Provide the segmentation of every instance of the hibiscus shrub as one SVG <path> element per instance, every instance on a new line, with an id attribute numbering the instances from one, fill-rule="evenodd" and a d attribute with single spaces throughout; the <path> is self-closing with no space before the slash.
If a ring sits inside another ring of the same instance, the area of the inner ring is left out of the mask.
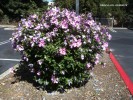
<path id="1" fill-rule="evenodd" d="M 94 65 L 99 63 L 99 58 L 102 53 L 108 46 L 107 40 L 111 38 L 111 36 L 107 31 L 107 29 L 96 23 L 93 19 L 90 13 L 87 15 L 81 14 L 83 15 L 76 15 L 76 13 L 65 9 L 60 10 L 62 9 L 55 7 L 48 10 L 42 14 L 40 15 L 36 15 L 38 14 L 31 15 L 26 19 L 22 19 L 20 23 L 19 24 L 17 31 L 13 33 L 11 40 L 12 42 L 13 48 L 18 51 L 21 52 L 22 56 L 21 62 L 28 68 L 34 77 L 34 80 L 38 83 L 46 87 L 49 86 L 53 86 L 59 88 L 63 88 L 80 85 L 89 79 L 90 75 L 89 74 L 89 70 L 91 70 Z"/>

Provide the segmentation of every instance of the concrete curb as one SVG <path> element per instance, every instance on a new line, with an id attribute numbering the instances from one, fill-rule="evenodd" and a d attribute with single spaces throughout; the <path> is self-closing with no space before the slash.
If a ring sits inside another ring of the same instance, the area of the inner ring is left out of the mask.
<path id="1" fill-rule="evenodd" d="M 9 69 L 2 74 L 0 76 L 0 80 L 1 80 L 9 74 L 11 73 L 11 69 L 10 67 Z M 14 69 L 15 69 L 19 66 L 18 65 L 17 63 L 16 65 L 12 67 Z"/>
<path id="2" fill-rule="evenodd" d="M 17 30 L 17 27 L 14 25 L 0 25 L 0 28 L 4 28 L 4 30 Z"/>
<path id="3" fill-rule="evenodd" d="M 113 27 L 113 29 L 127 29 L 129 28 L 123 27 Z"/>
<path id="4" fill-rule="evenodd" d="M 0 27 L 5 27 L 12 28 L 16 28 L 16 26 L 14 25 L 0 25 Z"/>
<path id="5" fill-rule="evenodd" d="M 133 29 L 133 28 L 129 28 L 123 27 L 113 27 L 113 29 Z"/>
<path id="6" fill-rule="evenodd" d="M 115 28 L 108 28 L 110 31 L 115 32 L 117 32 L 113 29 Z"/>
<path id="7" fill-rule="evenodd" d="M 18 29 L 14 27 L 10 28 L 9 27 L 7 28 L 7 27 L 3 29 L 5 30 L 16 30 Z"/>

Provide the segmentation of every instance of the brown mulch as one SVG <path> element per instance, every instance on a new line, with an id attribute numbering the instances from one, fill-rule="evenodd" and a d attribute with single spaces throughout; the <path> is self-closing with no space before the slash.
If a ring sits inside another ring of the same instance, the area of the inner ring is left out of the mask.
<path id="1" fill-rule="evenodd" d="M 108 55 L 109 54 L 104 53 L 104 55 L 102 58 L 102 62 L 103 60 L 106 64 L 106 66 L 104 67 L 100 65 L 95 66 L 95 67 L 91 72 L 92 77 L 86 84 L 86 85 L 79 88 L 72 88 L 63 93 L 56 92 L 48 93 L 44 90 L 38 89 L 31 84 L 26 81 L 19 81 L 19 80 L 15 82 L 16 78 L 15 79 L 14 74 L 10 74 L 0 81 L 0 100 L 129 100 L 130 98 L 130 94 L 125 85 L 119 74 L 115 68 Z"/>

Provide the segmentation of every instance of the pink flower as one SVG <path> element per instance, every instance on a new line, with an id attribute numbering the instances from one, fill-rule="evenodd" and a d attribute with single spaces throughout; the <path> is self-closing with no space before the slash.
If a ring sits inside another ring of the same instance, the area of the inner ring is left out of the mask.
<path id="1" fill-rule="evenodd" d="M 76 47 L 77 46 L 76 42 L 73 42 L 70 46 L 70 48 Z"/>
<path id="2" fill-rule="evenodd" d="M 31 20 L 26 21 L 26 20 L 22 22 L 26 28 L 32 28 L 33 26 L 33 22 L 32 24 Z"/>
<path id="3" fill-rule="evenodd" d="M 71 48 L 76 47 L 80 47 L 82 44 L 81 39 L 77 39 L 79 40 L 76 40 L 73 42 L 72 43 L 70 46 Z"/>
<path id="4" fill-rule="evenodd" d="M 98 43 L 99 41 L 100 43 L 100 39 L 98 34 L 97 33 L 94 37 Z"/>
<path id="5" fill-rule="evenodd" d="M 60 48 L 59 51 L 60 54 L 62 55 L 66 55 L 66 48 Z"/>
<path id="6" fill-rule="evenodd" d="M 91 66 L 91 64 L 89 63 L 87 63 L 86 67 L 89 69 Z"/>
<path id="7" fill-rule="evenodd" d="M 9 69 L 11 73 L 14 73 L 14 68 L 12 67 Z"/>
<path id="8" fill-rule="evenodd" d="M 24 49 L 24 47 L 20 45 L 16 45 L 18 46 L 16 47 L 18 51 L 23 51 Z"/>
<path id="9" fill-rule="evenodd" d="M 40 70 L 39 72 L 38 70 L 37 75 L 40 76 L 41 74 Z"/>
<path id="10" fill-rule="evenodd" d="M 29 24 L 28 21 L 24 21 L 26 22 L 24 23 L 26 28 L 29 28 Z"/>
<path id="11" fill-rule="evenodd" d="M 52 22 L 50 23 L 57 25 L 58 27 L 59 23 L 59 22 L 56 18 L 52 17 L 50 21 Z"/>
<path id="12" fill-rule="evenodd" d="M 67 45 L 67 41 L 65 39 L 64 43 L 65 47 Z"/>
<path id="13" fill-rule="evenodd" d="M 107 34 L 109 40 L 111 40 L 112 36 L 109 34 Z"/>
<path id="14" fill-rule="evenodd" d="M 47 29 L 50 27 L 47 23 L 44 23 L 43 26 Z"/>
<path id="15" fill-rule="evenodd" d="M 95 58 L 98 59 L 100 58 L 100 54 L 96 54 Z"/>
<path id="16" fill-rule="evenodd" d="M 96 66 L 99 62 L 99 59 L 96 59 L 95 62 Z"/>
<path id="17" fill-rule="evenodd" d="M 34 41 L 31 41 L 30 43 L 32 48 L 35 44 Z"/>
<path id="18" fill-rule="evenodd" d="M 106 42 L 102 45 L 102 49 L 105 50 L 106 50 L 107 46 L 108 48 L 108 43 Z"/>
<path id="19" fill-rule="evenodd" d="M 51 77 L 51 79 L 52 83 L 57 84 L 59 81 L 58 77 L 57 79 L 53 74 Z"/>
<path id="20" fill-rule="evenodd" d="M 80 47 L 82 44 L 81 39 L 78 39 L 77 43 L 77 47 Z"/>
<path id="21" fill-rule="evenodd" d="M 44 39 L 40 39 L 39 43 L 39 47 L 44 47 L 45 46 L 45 42 Z"/>
<path id="22" fill-rule="evenodd" d="M 28 62 L 29 61 L 28 57 L 24 56 L 22 59 Z"/>
<path id="23" fill-rule="evenodd" d="M 60 25 L 62 28 L 63 29 L 67 29 L 68 27 L 68 25 L 67 20 L 63 20 L 60 24 Z"/>
<path id="24" fill-rule="evenodd" d="M 28 66 L 32 68 L 33 66 L 33 64 L 29 64 Z"/>
<path id="25" fill-rule="evenodd" d="M 32 40 L 33 42 L 37 42 L 37 37 L 33 37 Z"/>
<path id="26" fill-rule="evenodd" d="M 30 71 L 32 72 L 30 73 L 34 73 L 35 71 L 33 67 Z"/>
<path id="27" fill-rule="evenodd" d="M 39 65 L 42 65 L 43 61 L 42 59 L 37 61 Z"/>
<path id="28" fill-rule="evenodd" d="M 31 15 L 30 17 L 34 19 L 39 17 L 35 14 Z"/>
<path id="29" fill-rule="evenodd" d="M 89 43 L 91 43 L 91 39 L 89 37 L 88 42 Z"/>
<path id="30" fill-rule="evenodd" d="M 61 74 L 64 75 L 65 75 L 65 71 L 61 71 Z"/>
<path id="31" fill-rule="evenodd" d="M 37 30 L 42 29 L 42 25 L 40 24 L 39 24 L 33 29 Z"/>
<path id="32" fill-rule="evenodd" d="M 82 53 L 81 58 L 83 61 L 84 59 L 84 55 Z"/>
<path id="33" fill-rule="evenodd" d="M 95 20 L 88 20 L 86 23 L 91 26 L 93 26 L 95 24 L 94 21 Z"/>

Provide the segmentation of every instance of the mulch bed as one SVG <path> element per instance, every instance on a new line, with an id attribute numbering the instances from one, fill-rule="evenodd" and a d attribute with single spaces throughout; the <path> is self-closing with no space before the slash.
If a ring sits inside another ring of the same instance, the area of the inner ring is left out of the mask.
<path id="1" fill-rule="evenodd" d="M 72 88 L 67 90 L 63 93 L 62 93 L 55 91 L 49 93 L 46 91 L 41 89 L 37 89 L 33 84 L 28 82 L 24 80 L 20 80 L 13 76 L 15 75 L 12 73 L 5 77 L 4 79 L 0 80 L 0 100 L 129 100 L 130 98 L 130 94 L 125 85 L 119 74 L 115 68 L 115 67 L 111 61 L 108 54 L 106 53 L 105 52 L 101 60 L 105 62 L 106 64 L 105 68 L 101 65 L 100 64 L 96 66 L 95 67 L 91 72 L 92 77 L 84 86 L 77 88 Z"/>

